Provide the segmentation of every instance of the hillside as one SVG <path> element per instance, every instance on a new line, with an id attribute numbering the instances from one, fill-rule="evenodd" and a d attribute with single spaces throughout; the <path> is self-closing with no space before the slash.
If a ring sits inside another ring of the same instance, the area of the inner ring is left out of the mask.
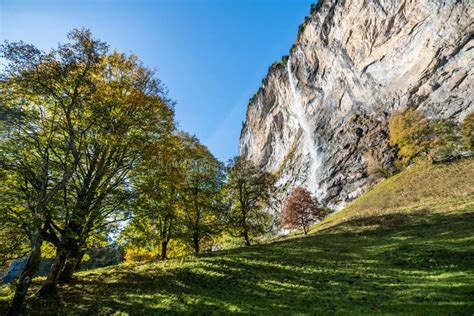
<path id="1" fill-rule="evenodd" d="M 31 298 L 27 301 L 31 314 L 164 314 L 218 314 L 234 312 L 245 314 L 316 314 L 321 313 L 362 314 L 373 313 L 444 314 L 471 315 L 474 311 L 474 234 L 474 158 L 449 164 L 420 166 L 409 169 L 379 184 L 341 211 L 313 228 L 313 234 L 305 238 L 295 236 L 269 244 L 218 252 L 194 257 L 140 265 L 129 264 L 77 273 L 77 283 L 70 287 L 61 287 L 61 303 L 38 302 Z M 1 304 L 0 315 L 5 309 L 9 289 L 3 288 L 0 293 Z"/>

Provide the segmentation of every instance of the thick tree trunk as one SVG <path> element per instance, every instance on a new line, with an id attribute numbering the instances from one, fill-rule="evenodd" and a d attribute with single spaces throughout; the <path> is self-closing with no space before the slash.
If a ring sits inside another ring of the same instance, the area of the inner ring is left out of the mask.
<path id="1" fill-rule="evenodd" d="M 162 240 L 161 247 L 161 259 L 167 259 L 167 246 L 169 241 L 167 240 L 163 241 Z"/>
<path id="2" fill-rule="evenodd" d="M 78 241 L 72 240 L 71 240 L 69 244 L 69 249 L 68 251 L 66 260 L 63 268 L 60 272 L 59 277 L 58 279 L 59 283 L 67 283 L 71 282 L 72 278 L 77 266 L 78 259 L 80 256 L 80 247 L 77 242 Z"/>
<path id="3" fill-rule="evenodd" d="M 37 295 L 44 298 L 48 297 L 57 296 L 57 285 L 60 272 L 63 268 L 67 258 L 65 250 L 62 246 L 58 247 L 56 256 L 54 264 L 53 264 L 46 280 L 42 288 L 38 291 Z"/>
<path id="4" fill-rule="evenodd" d="M 248 230 L 246 229 L 244 229 L 243 235 L 245 242 L 245 246 L 251 246 Z"/>
<path id="5" fill-rule="evenodd" d="M 199 239 L 199 237 L 196 233 L 193 237 L 194 250 L 195 254 L 199 254 L 200 250 Z"/>
<path id="6" fill-rule="evenodd" d="M 33 277 L 38 271 L 41 261 L 41 248 L 42 244 L 41 231 L 41 226 L 38 222 L 35 226 L 34 230 L 31 234 L 30 242 L 31 246 L 30 256 L 29 257 L 26 266 L 23 271 L 20 277 L 10 309 L 8 313 L 9 316 L 15 316 L 20 314 L 23 302 L 26 296 Z"/>
<path id="7" fill-rule="evenodd" d="M 80 251 L 76 260 L 76 262 L 75 271 L 79 270 L 84 256 L 85 255 L 85 251 Z"/>

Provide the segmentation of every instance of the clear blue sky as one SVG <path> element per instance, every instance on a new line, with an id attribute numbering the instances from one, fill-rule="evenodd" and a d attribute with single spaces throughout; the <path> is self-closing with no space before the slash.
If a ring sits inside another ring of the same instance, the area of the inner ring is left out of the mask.
<path id="1" fill-rule="evenodd" d="M 317 0 L 110 0 L 0 0 L 0 40 L 23 41 L 34 44 L 45 51 L 64 41 L 68 31 L 76 27 L 89 27 L 94 35 L 120 51 L 137 54 L 146 65 L 157 70 L 158 76 L 168 88 L 170 97 L 177 101 L 176 116 L 180 128 L 196 135 L 223 162 L 237 154 L 240 131 L 249 98 L 255 93 L 272 62 L 287 54 L 296 37 L 298 26 L 309 13 L 310 4 Z"/>

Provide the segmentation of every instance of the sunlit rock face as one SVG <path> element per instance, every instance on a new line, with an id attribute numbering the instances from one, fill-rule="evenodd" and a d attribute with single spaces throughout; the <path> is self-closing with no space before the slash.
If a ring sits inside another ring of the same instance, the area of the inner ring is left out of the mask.
<path id="1" fill-rule="evenodd" d="M 408 107 L 416 107 L 428 116 L 461 120 L 473 109 L 473 29 L 474 2 L 470 0 L 406 0 L 356 0 L 350 1 L 323 0 L 302 27 L 289 58 L 271 67 L 259 90 L 250 102 L 240 140 L 240 154 L 267 170 L 278 174 L 282 199 L 297 185 L 305 186 L 331 207 L 338 209 L 362 193 L 368 187 L 367 162 L 368 151 L 384 165 L 390 165 L 394 158 L 394 152 L 389 148 L 387 122 L 390 112 Z"/>

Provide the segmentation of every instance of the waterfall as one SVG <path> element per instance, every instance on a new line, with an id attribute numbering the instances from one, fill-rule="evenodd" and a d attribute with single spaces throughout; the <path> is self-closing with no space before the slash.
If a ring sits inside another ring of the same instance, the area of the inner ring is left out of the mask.
<path id="1" fill-rule="evenodd" d="M 304 149 L 307 156 L 309 153 L 310 159 L 310 166 L 308 174 L 307 183 L 308 189 L 317 195 L 318 199 L 320 196 L 318 181 L 317 182 L 318 175 L 318 170 L 321 165 L 321 160 L 317 152 L 317 144 L 315 139 L 313 136 L 311 125 L 307 119 L 305 111 L 301 102 L 300 97 L 296 89 L 296 86 L 292 72 L 290 59 L 287 60 L 287 69 L 291 91 L 292 99 L 291 107 L 293 114 L 302 130 L 303 130 L 304 144 Z"/>

